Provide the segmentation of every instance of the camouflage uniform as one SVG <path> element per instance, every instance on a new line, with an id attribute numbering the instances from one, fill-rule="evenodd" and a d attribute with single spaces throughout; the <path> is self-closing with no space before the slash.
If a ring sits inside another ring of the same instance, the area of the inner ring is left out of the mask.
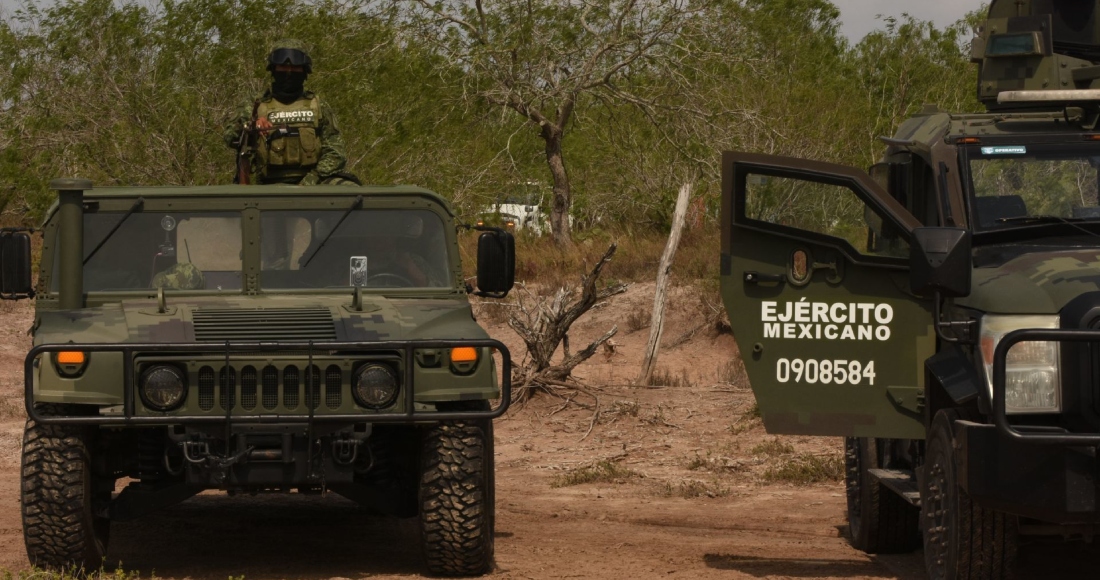
<path id="1" fill-rule="evenodd" d="M 292 98 L 281 98 L 277 90 L 279 81 L 277 76 L 271 87 L 253 100 L 241 106 L 233 120 L 224 127 L 223 140 L 231 148 L 238 149 L 246 128 L 258 126 L 252 138 L 251 183 L 279 183 L 309 185 L 320 183 L 334 184 L 353 183 L 341 174 L 346 164 L 345 148 L 333 111 L 311 91 L 298 90 Z M 281 51 L 295 51 L 304 61 L 305 72 L 298 81 L 298 87 L 311 70 L 310 62 L 301 44 L 293 40 L 281 40 L 274 45 L 268 68 L 276 76 L 274 58 Z"/>
<path id="2" fill-rule="evenodd" d="M 197 267 L 190 263 L 178 263 L 154 275 L 152 282 L 152 287 L 179 290 L 193 290 L 206 288 L 203 273 Z"/>

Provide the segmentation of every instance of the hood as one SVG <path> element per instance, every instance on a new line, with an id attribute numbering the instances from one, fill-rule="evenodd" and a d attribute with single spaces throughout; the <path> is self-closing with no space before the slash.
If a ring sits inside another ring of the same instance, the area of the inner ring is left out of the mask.
<path id="1" fill-rule="evenodd" d="M 136 299 L 73 311 L 42 311 L 36 324 L 35 343 L 195 342 L 205 343 L 273 341 L 377 341 L 423 339 L 466 339 L 487 338 L 487 334 L 474 322 L 468 301 L 464 298 L 392 298 L 364 295 L 362 310 L 353 309 L 351 296 L 292 296 L 169 298 L 164 312 L 159 312 L 156 300 Z"/>
<path id="2" fill-rule="evenodd" d="M 956 304 L 989 313 L 1020 314 L 1055 314 L 1071 300 L 1084 293 L 1100 291 L 1100 248 L 1075 248 L 1063 250 L 1021 253 L 1002 262 L 974 268 L 972 272 L 972 291 L 968 297 L 956 299 Z"/>

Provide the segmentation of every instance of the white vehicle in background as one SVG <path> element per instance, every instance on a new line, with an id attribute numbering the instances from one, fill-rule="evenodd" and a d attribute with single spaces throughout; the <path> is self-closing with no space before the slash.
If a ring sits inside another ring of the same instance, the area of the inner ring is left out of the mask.
<path id="1" fill-rule="evenodd" d="M 498 225 L 510 231 L 517 230 L 525 230 L 534 235 L 539 236 L 550 231 L 549 216 L 542 208 L 542 196 L 537 188 L 537 184 L 529 183 L 526 191 L 519 193 L 499 195 L 496 201 L 481 212 L 478 221 L 478 225 Z"/>

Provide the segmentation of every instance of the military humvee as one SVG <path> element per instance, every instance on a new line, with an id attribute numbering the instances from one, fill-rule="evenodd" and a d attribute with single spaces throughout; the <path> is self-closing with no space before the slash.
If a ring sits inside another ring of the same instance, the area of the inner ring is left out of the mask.
<path id="1" fill-rule="evenodd" d="M 25 360 L 27 423 L 23 448 L 22 501 L 25 541 L 30 560 L 41 565 L 98 567 L 104 557 L 111 520 L 130 520 L 212 488 L 235 493 L 338 493 L 378 513 L 420 518 L 426 566 L 435 574 L 467 575 L 487 572 L 493 557 L 494 493 L 492 419 L 505 412 L 510 398 L 509 351 L 474 322 L 461 267 L 454 214 L 448 202 L 431 191 L 411 187 L 251 186 L 139 188 L 94 188 L 85 180 L 54 180 L 60 196 L 40 231 L 43 242 L 36 286 L 31 287 L 30 233 L 6 229 L 1 236 L 4 298 L 35 297 L 34 345 Z M 478 294 L 502 298 L 512 287 L 515 243 L 507 232 L 485 227 L 478 244 Z M 115 487 L 123 477 L 131 481 L 116 494 Z"/>
<path id="2" fill-rule="evenodd" d="M 1100 126 L 1100 1 L 994 0 L 971 52 L 979 67 L 978 94 L 988 113 L 954 115 L 931 108 L 904 122 L 886 143 L 887 154 L 868 172 L 827 163 L 746 153 L 723 155 L 722 293 L 768 432 L 846 436 L 848 521 L 853 545 L 868 552 L 909 551 L 923 544 L 928 573 L 931 578 L 1000 578 L 1010 573 L 1020 536 L 1094 537 L 1100 525 L 1100 292 Z"/>

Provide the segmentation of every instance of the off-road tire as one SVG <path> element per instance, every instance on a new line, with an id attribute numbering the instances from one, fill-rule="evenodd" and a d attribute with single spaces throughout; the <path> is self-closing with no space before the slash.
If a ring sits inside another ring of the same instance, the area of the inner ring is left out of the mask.
<path id="1" fill-rule="evenodd" d="M 421 456 L 421 475 L 419 491 L 419 507 L 423 549 L 427 567 L 432 574 L 447 576 L 471 576 L 484 574 L 491 569 L 494 549 L 494 516 L 493 436 L 491 420 L 473 421 L 445 421 L 425 431 Z"/>
<path id="2" fill-rule="evenodd" d="M 885 442 L 871 438 L 860 438 L 848 437 L 845 441 L 846 491 L 850 541 L 855 548 L 870 554 L 911 552 L 920 546 L 919 509 L 909 503 L 885 486 L 870 474 L 867 470 L 882 467 L 878 444 Z"/>
<path id="3" fill-rule="evenodd" d="M 91 430 L 87 427 L 71 425 L 42 425 L 28 419 L 25 427 L 22 453 L 21 478 L 22 519 L 26 549 L 30 562 L 35 565 L 59 569 L 77 568 L 95 570 L 102 566 L 109 537 L 109 520 L 96 516 L 93 510 L 93 478 L 90 451 Z M 41 405 L 42 413 L 59 413 L 60 407 L 52 405 Z"/>
<path id="4" fill-rule="evenodd" d="M 955 467 L 955 445 L 953 425 L 961 417 L 955 409 L 940 410 L 934 419 L 927 441 L 925 462 L 921 488 L 922 513 L 921 517 L 926 569 L 930 580 L 953 580 L 957 579 L 994 580 L 1011 578 L 1017 553 L 1018 535 L 1017 517 L 981 507 L 973 503 L 966 492 L 959 487 Z"/>

